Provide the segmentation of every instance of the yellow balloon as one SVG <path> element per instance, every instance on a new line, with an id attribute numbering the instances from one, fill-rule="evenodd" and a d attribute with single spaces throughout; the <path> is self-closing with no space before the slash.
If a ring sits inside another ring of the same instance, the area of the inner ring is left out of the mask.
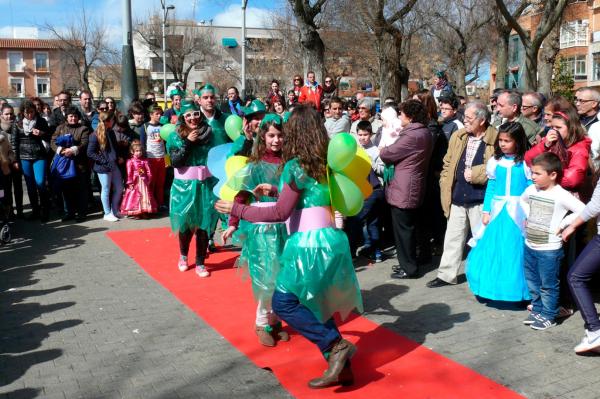
<path id="1" fill-rule="evenodd" d="M 371 160 L 367 152 L 360 146 L 358 146 L 355 157 L 352 160 L 341 172 L 355 182 L 360 182 L 366 179 L 370 171 L 371 167 Z"/>
<path id="2" fill-rule="evenodd" d="M 356 183 L 360 190 L 362 194 L 364 199 L 368 198 L 372 193 L 373 189 L 371 185 L 367 179 L 366 179 L 356 182 Z"/>
<path id="3" fill-rule="evenodd" d="M 233 189 L 227 185 L 223 185 L 219 193 L 219 198 L 223 200 L 232 201 L 233 201 L 238 192 L 238 191 Z"/>
<path id="4" fill-rule="evenodd" d="M 229 158 L 228 158 L 225 164 L 225 168 L 227 177 L 232 177 L 235 173 L 241 169 L 246 165 L 248 158 L 243 156 L 233 156 Z"/>

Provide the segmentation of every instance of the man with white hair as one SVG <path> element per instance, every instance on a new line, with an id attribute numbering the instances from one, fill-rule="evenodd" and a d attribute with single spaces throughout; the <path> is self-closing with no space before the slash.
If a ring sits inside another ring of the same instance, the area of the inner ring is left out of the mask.
<path id="1" fill-rule="evenodd" d="M 521 109 L 522 115 L 526 118 L 531 120 L 537 124 L 540 130 L 544 128 L 545 124 L 543 116 L 544 106 L 544 98 L 540 93 L 536 92 L 525 92 L 522 96 L 522 102 Z"/>
<path id="2" fill-rule="evenodd" d="M 457 277 L 462 261 L 465 244 L 469 233 L 474 234 L 480 224 L 482 216 L 482 208 L 487 184 L 486 163 L 494 154 L 494 146 L 497 134 L 496 129 L 489 124 L 490 118 L 490 113 L 486 105 L 478 101 L 467 104 L 465 111 L 464 128 L 457 131 L 451 136 L 447 152 L 443 161 L 443 169 L 440 176 L 441 203 L 446 217 L 448 218 L 442 257 L 439 264 L 437 277 L 426 284 L 429 289 L 457 283 Z"/>
<path id="3" fill-rule="evenodd" d="M 585 127 L 586 131 L 590 131 L 591 126 L 599 121 L 598 116 L 600 105 L 600 92 L 593 88 L 589 87 L 584 87 L 577 90 L 575 98 L 575 106 L 579 115 L 581 124 Z"/>
<path id="4" fill-rule="evenodd" d="M 350 129 L 350 132 L 356 139 L 357 135 L 357 126 L 360 121 L 369 121 L 372 127 L 372 131 L 374 135 L 377 133 L 382 126 L 382 121 L 374 116 L 375 103 L 372 98 L 366 97 L 361 99 L 358 103 L 358 108 L 359 119 L 353 122 Z"/>

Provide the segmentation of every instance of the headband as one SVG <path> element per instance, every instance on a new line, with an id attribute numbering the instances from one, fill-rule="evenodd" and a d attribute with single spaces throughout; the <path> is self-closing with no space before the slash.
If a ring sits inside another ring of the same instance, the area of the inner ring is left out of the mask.
<path id="1" fill-rule="evenodd" d="M 562 117 L 560 118 L 567 120 L 565 121 L 569 121 L 569 117 L 564 113 L 562 111 L 558 111 L 553 113 L 553 119 L 555 116 Z"/>

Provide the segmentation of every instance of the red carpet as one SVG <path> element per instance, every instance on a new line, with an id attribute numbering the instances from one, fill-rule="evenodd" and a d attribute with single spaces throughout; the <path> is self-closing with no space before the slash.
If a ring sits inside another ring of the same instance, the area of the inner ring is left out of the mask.
<path id="1" fill-rule="evenodd" d="M 260 346 L 254 333 L 255 304 L 251 292 L 249 281 L 241 279 L 237 270 L 231 268 L 237 252 L 221 252 L 210 256 L 207 265 L 212 273 L 211 278 L 200 280 L 193 271 L 182 273 L 177 270 L 178 247 L 176 239 L 166 228 L 155 229 L 114 232 L 108 233 L 109 237 L 153 278 L 166 288 L 255 363 L 258 367 L 271 369 L 284 387 L 297 398 L 418 398 L 522 398 L 521 396 L 499 384 L 451 360 L 446 358 L 363 317 L 355 316 L 340 327 L 342 334 L 357 345 L 359 350 L 353 360 L 353 368 L 357 381 L 353 387 L 339 387 L 317 391 L 308 389 L 306 384 L 309 379 L 320 375 L 327 366 L 316 347 L 296 333 L 291 331 L 291 341 L 280 343 L 274 349 Z M 195 259 L 192 252 L 190 259 Z"/>

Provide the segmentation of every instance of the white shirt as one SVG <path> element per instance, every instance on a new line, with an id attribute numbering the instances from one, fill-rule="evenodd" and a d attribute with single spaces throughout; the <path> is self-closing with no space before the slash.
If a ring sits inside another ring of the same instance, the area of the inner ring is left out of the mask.
<path id="1" fill-rule="evenodd" d="M 521 205 L 527 217 L 527 225 L 525 229 L 526 236 L 525 243 L 529 248 L 536 250 L 556 250 L 562 248 L 562 237 L 557 232 L 571 223 L 586 206 L 566 190 L 558 185 L 548 190 L 538 190 L 535 185 L 530 185 L 523 193 L 520 199 Z M 569 211 L 573 213 L 565 217 Z"/>

